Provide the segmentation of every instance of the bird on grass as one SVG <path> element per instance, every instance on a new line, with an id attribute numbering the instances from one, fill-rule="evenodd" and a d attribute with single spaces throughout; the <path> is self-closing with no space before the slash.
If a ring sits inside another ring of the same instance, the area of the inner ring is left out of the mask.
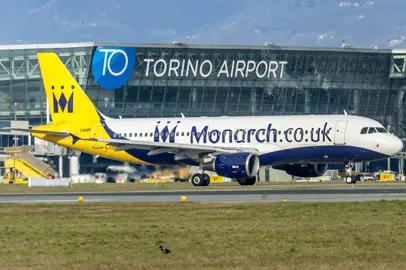
<path id="1" fill-rule="evenodd" d="M 162 245 L 158 247 L 161 249 L 161 250 L 163 254 L 167 254 L 171 252 L 171 251 L 167 249 L 163 246 Z"/>

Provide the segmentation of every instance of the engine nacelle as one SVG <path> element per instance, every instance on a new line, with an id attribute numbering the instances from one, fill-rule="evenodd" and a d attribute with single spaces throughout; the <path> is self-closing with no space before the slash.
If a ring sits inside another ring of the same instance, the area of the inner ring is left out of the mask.
<path id="1" fill-rule="evenodd" d="M 328 164 L 293 164 L 291 165 L 282 165 L 274 166 L 274 168 L 280 170 L 284 170 L 287 174 L 298 177 L 318 177 L 324 175 L 327 170 L 328 166 Z"/>
<path id="2" fill-rule="evenodd" d="M 244 152 L 244 153 L 227 154 L 223 154 L 217 155 L 213 161 L 208 163 L 204 163 L 201 165 L 201 169 L 209 171 L 216 172 L 220 176 L 238 179 L 245 178 L 250 178 L 256 176 L 259 170 L 260 164 L 258 155 L 253 154 Z"/>

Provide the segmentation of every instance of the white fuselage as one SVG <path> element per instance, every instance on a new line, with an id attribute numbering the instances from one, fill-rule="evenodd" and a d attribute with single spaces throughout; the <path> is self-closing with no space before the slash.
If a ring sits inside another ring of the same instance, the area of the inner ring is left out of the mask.
<path id="1" fill-rule="evenodd" d="M 379 122 L 371 119 L 357 116 L 341 115 L 295 115 L 293 116 L 255 116 L 233 117 L 208 117 L 174 118 L 118 119 L 106 119 L 105 124 L 112 132 L 112 138 L 122 138 L 139 141 L 175 143 L 197 145 L 227 146 L 242 147 L 249 146 L 258 150 L 260 154 L 261 165 L 271 165 L 289 163 L 312 162 L 323 162 L 328 163 L 350 161 L 363 161 L 379 159 L 394 155 L 403 150 L 403 143 L 399 138 L 387 132 Z M 167 155 L 162 156 L 162 161 L 158 155 L 150 158 L 141 152 L 134 150 L 131 154 L 140 158 L 147 162 L 162 164 L 171 164 L 174 160 L 169 160 Z M 365 134 L 361 134 L 361 130 L 366 127 L 372 129 Z"/>

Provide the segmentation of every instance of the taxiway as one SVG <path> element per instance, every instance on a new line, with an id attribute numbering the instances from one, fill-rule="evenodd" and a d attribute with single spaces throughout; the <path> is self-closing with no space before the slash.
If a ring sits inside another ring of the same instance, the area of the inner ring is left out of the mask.
<path id="1" fill-rule="evenodd" d="M 68 203 L 77 202 L 79 196 L 83 196 L 85 202 L 179 202 L 182 195 L 186 196 L 188 202 L 220 202 L 225 203 L 262 202 L 278 202 L 286 199 L 292 202 L 340 202 L 363 201 L 390 200 L 406 200 L 406 188 L 333 188 L 329 189 L 284 189 L 240 190 L 203 190 L 153 191 L 125 192 L 84 192 L 48 193 L 0 194 L 0 203 Z"/>

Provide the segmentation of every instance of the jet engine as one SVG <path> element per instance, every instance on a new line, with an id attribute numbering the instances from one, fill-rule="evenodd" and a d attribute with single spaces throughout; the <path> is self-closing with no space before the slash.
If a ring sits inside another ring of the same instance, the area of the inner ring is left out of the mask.
<path id="1" fill-rule="evenodd" d="M 215 156 L 214 160 L 206 163 L 201 164 L 201 169 L 203 170 L 215 172 L 220 176 L 238 179 L 245 178 L 251 178 L 256 176 L 259 170 L 260 164 L 258 155 L 253 154 L 244 152 L 242 153 L 226 154 L 222 154 Z"/>
<path id="2" fill-rule="evenodd" d="M 327 170 L 328 166 L 328 164 L 293 164 L 291 165 L 284 165 L 272 166 L 276 169 L 280 170 L 284 170 L 287 174 L 298 177 L 318 177 L 324 175 Z"/>

